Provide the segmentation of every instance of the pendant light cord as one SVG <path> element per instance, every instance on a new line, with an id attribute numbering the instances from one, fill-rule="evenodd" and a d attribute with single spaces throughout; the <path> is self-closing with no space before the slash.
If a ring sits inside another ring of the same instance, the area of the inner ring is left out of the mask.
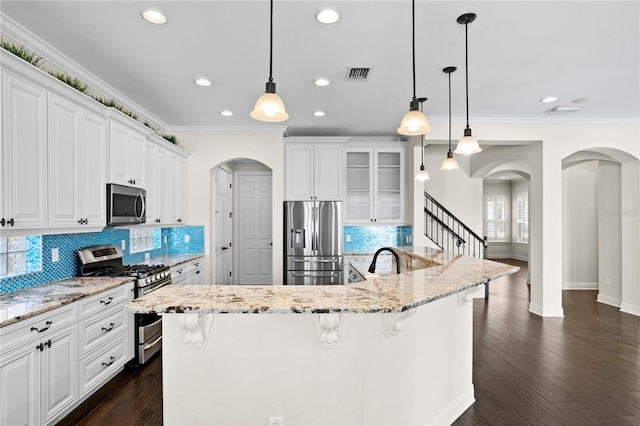
<path id="1" fill-rule="evenodd" d="M 451 73 L 448 73 L 449 80 L 448 85 L 449 83 L 449 154 L 451 151 Z"/>
<path id="2" fill-rule="evenodd" d="M 468 27 L 468 23 L 465 23 L 465 69 L 466 91 L 466 117 L 467 119 L 466 128 L 469 129 L 469 98 L 468 75 L 468 35 L 467 31 Z"/>
<path id="3" fill-rule="evenodd" d="M 269 82 L 273 81 L 272 72 L 272 68 L 273 46 L 273 0 L 271 0 L 270 3 L 270 55 L 269 62 L 270 60 L 269 71 Z"/>
<path id="4" fill-rule="evenodd" d="M 415 54 L 415 0 L 412 0 L 412 47 L 413 69 L 413 100 L 416 101 L 416 77 Z"/>

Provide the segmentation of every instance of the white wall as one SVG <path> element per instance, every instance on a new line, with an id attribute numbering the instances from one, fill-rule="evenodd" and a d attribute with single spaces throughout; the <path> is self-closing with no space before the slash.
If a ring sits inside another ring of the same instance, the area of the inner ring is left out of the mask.
<path id="1" fill-rule="evenodd" d="M 621 164 L 605 161 L 599 161 L 598 202 L 599 266 L 599 288 L 598 301 L 615 306 L 620 307 L 622 296 L 622 215 L 617 213 L 621 211 Z"/>
<path id="2" fill-rule="evenodd" d="M 273 220 L 272 231 L 274 236 L 282 235 L 283 229 L 284 173 L 284 161 L 283 128 L 273 128 L 257 131 L 185 133 L 175 132 L 183 148 L 191 153 L 188 163 L 188 206 L 188 224 L 193 225 L 203 225 L 205 230 L 205 283 L 213 283 L 215 274 L 212 248 L 215 242 L 215 229 L 213 225 L 213 213 L 215 209 L 215 202 L 212 169 L 219 164 L 236 159 L 251 159 L 262 163 L 272 170 L 272 190 Z M 273 238 L 273 284 L 281 284 L 283 280 L 283 245 L 282 238 Z"/>
<path id="3" fill-rule="evenodd" d="M 556 119 L 546 118 L 537 122 L 514 120 L 475 120 L 473 126 L 474 133 L 486 151 L 473 156 L 472 176 L 482 178 L 507 163 L 520 164 L 527 168 L 530 175 L 530 228 L 529 265 L 531 276 L 531 292 L 530 311 L 542 316 L 564 317 L 562 306 L 562 278 L 563 274 L 562 239 L 562 160 L 574 153 L 581 151 L 604 152 L 622 164 L 622 210 L 630 212 L 622 217 L 623 291 L 621 310 L 640 315 L 640 244 L 640 214 L 637 213 L 640 205 L 640 171 L 638 165 L 640 154 L 640 126 L 636 123 L 627 123 L 571 121 L 566 118 Z M 448 127 L 434 125 L 434 131 L 429 135 L 430 139 L 445 139 L 448 135 Z M 486 150 L 486 145 L 515 145 L 524 143 L 528 145 L 503 150 L 498 146 Z M 511 170 L 519 168 L 510 165 Z"/>
<path id="4" fill-rule="evenodd" d="M 598 161 L 588 161 L 566 168 L 562 174 L 562 239 L 563 243 L 562 248 L 563 258 L 562 271 L 563 289 L 598 289 L 598 254 L 599 250 L 598 233 Z"/>

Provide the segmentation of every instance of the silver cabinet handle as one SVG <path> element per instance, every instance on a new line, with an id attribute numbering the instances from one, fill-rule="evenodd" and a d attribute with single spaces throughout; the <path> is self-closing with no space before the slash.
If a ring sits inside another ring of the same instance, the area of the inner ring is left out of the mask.
<path id="1" fill-rule="evenodd" d="M 157 339 L 147 345 L 144 346 L 144 350 L 148 349 L 154 346 L 158 341 L 162 340 L 162 336 L 159 336 Z"/>

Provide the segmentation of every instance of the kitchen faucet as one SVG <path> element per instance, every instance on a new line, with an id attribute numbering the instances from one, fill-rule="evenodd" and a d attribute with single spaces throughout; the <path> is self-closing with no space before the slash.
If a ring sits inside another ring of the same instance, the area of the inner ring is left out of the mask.
<path id="1" fill-rule="evenodd" d="M 383 251 L 388 251 L 395 257 L 396 263 L 397 274 L 400 274 L 400 262 L 398 254 L 389 247 L 383 247 L 379 249 L 378 249 L 374 255 L 372 262 L 369 267 L 368 272 L 372 273 L 376 273 L 375 272 L 376 261 L 379 254 Z"/>

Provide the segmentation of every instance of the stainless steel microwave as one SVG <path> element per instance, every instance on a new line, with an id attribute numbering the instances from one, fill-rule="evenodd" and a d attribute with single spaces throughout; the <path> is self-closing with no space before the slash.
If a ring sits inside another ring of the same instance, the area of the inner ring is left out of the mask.
<path id="1" fill-rule="evenodd" d="M 131 187 L 115 184 L 107 184 L 107 226 L 115 226 L 146 223 L 146 190 L 139 188 Z"/>

